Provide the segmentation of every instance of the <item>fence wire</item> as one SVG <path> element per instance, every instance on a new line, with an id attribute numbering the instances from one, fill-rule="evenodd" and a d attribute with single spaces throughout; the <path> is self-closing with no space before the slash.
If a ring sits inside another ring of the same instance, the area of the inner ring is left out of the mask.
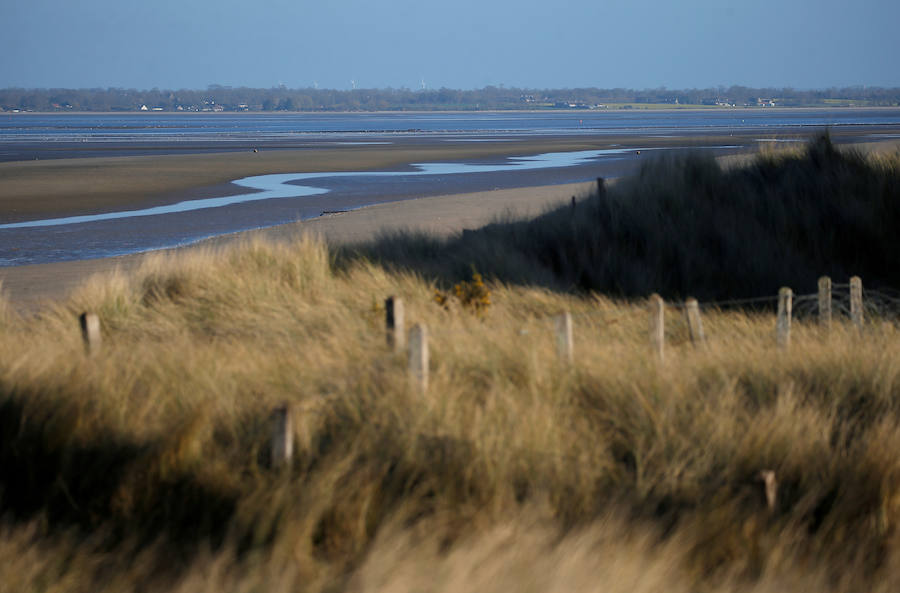
<path id="1" fill-rule="evenodd" d="M 862 298 L 864 322 L 878 321 L 900 323 L 900 290 L 888 288 L 869 290 L 863 289 Z M 644 307 L 628 307 L 614 312 L 598 310 L 570 313 L 572 321 L 583 329 L 599 331 L 621 323 L 630 323 L 639 318 L 645 318 L 647 313 Z M 722 311 L 750 306 L 774 312 L 774 305 L 780 300 L 778 295 L 747 298 L 697 302 L 701 312 Z M 819 321 L 819 293 L 793 294 L 791 317 L 798 321 Z M 833 283 L 831 293 L 832 320 L 851 319 L 850 283 Z M 517 334 L 524 336 L 555 332 L 555 321 L 559 314 L 549 315 L 538 315 L 531 319 L 530 325 L 521 327 Z M 683 313 L 667 320 L 667 332 L 688 328 L 683 314 L 687 307 L 687 301 L 665 301 L 665 307 Z M 428 329 L 432 336 L 450 336 L 472 333 L 468 328 L 438 328 Z"/>
<path id="2" fill-rule="evenodd" d="M 889 288 L 880 288 L 875 290 L 863 289 L 862 297 L 863 313 L 865 319 L 885 321 L 900 321 L 900 290 Z M 818 318 L 819 312 L 819 293 L 792 295 L 792 317 L 799 320 Z M 749 298 L 699 302 L 700 310 L 721 310 L 768 303 L 777 303 L 779 297 L 777 295 Z M 832 285 L 831 297 L 832 317 L 845 316 L 849 318 L 851 314 L 850 283 L 837 283 Z M 681 309 L 686 308 L 686 303 L 682 301 L 666 303 L 670 307 Z"/>
<path id="3" fill-rule="evenodd" d="M 880 289 L 876 290 L 863 291 L 863 309 L 866 317 L 888 321 L 897 321 L 900 317 L 900 294 L 895 291 Z"/>

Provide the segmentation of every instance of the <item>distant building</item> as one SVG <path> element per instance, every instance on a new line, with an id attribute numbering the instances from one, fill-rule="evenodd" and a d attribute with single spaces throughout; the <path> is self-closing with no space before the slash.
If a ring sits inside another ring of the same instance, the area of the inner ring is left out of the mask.
<path id="1" fill-rule="evenodd" d="M 579 102 L 567 101 L 556 101 L 553 106 L 554 108 L 565 109 L 591 109 L 592 107 L 584 103 Z"/>

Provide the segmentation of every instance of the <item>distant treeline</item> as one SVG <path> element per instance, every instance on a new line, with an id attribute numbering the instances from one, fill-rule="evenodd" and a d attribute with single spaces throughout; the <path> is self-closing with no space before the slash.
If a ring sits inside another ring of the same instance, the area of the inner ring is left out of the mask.
<path id="1" fill-rule="evenodd" d="M 204 90 L 140 90 L 115 88 L 99 89 L 30 89 L 14 88 L 0 89 L 0 111 L 319 111 L 488 110 L 573 108 L 578 109 L 624 109 L 655 105 L 702 106 L 896 106 L 900 105 L 900 88 L 855 87 L 803 90 L 788 88 L 756 88 L 737 86 L 687 90 L 653 89 L 642 90 L 585 88 L 546 90 L 512 88 L 489 86 L 478 90 L 432 89 L 413 90 L 404 88 L 339 90 L 306 88 L 300 89 L 276 88 L 264 89 L 213 85 Z"/>

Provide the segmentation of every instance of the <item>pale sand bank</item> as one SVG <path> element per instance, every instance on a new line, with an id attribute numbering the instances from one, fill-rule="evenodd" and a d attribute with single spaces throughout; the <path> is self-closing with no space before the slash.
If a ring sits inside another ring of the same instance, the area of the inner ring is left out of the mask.
<path id="1" fill-rule="evenodd" d="M 439 236 L 445 236 L 480 227 L 506 216 L 520 217 L 535 216 L 548 209 L 566 202 L 573 196 L 584 196 L 595 186 L 594 182 L 499 190 L 423 198 L 382 204 L 302 222 L 218 237 L 181 249 L 214 248 L 243 240 L 259 237 L 275 240 L 289 240 L 303 233 L 312 233 L 335 245 L 355 243 L 377 238 L 380 234 L 403 230 L 420 231 Z M 144 258 L 144 253 L 111 258 L 0 268 L 0 281 L 4 295 L 11 301 L 16 309 L 25 311 L 37 309 L 42 302 L 62 298 L 92 276 L 116 271 L 127 272 L 137 269 Z"/>

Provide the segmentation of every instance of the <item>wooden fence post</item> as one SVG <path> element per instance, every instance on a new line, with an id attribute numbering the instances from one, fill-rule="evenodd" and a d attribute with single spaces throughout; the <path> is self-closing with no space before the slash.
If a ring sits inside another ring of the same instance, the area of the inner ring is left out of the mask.
<path id="1" fill-rule="evenodd" d="M 606 187 L 605 180 L 602 176 L 597 178 L 597 183 L 598 197 L 602 199 L 606 193 Z"/>
<path id="2" fill-rule="evenodd" d="M 700 315 L 699 304 L 695 298 L 688 298 L 685 304 L 685 311 L 687 319 L 690 337 L 692 342 L 695 346 L 705 343 L 706 337 L 703 329 L 702 320 Z"/>
<path id="3" fill-rule="evenodd" d="M 408 365 L 410 378 L 416 386 L 419 392 L 423 394 L 427 391 L 429 379 L 429 351 L 427 327 L 422 324 L 415 324 L 409 332 L 409 361 Z"/>
<path id="4" fill-rule="evenodd" d="M 832 319 L 832 282 L 829 276 L 824 276 L 818 279 L 818 318 L 819 326 L 826 330 L 830 330 Z"/>
<path id="5" fill-rule="evenodd" d="M 787 349 L 790 343 L 792 305 L 792 290 L 787 287 L 782 287 L 779 291 L 776 326 L 777 338 L 777 344 L 780 349 Z"/>
<path id="6" fill-rule="evenodd" d="M 761 470 L 757 476 L 758 480 L 763 483 L 763 493 L 766 503 L 767 508 L 770 512 L 774 511 L 777 504 L 777 496 L 778 484 L 775 472 L 772 470 Z"/>
<path id="7" fill-rule="evenodd" d="M 851 320 L 854 325 L 859 329 L 863 327 L 864 320 L 862 286 L 861 278 L 857 276 L 853 276 L 850 280 L 850 298 Z"/>
<path id="8" fill-rule="evenodd" d="M 79 318 L 83 341 L 88 354 L 94 354 L 99 351 L 101 343 L 101 338 L 99 317 L 95 313 L 83 312 Z"/>
<path id="9" fill-rule="evenodd" d="M 573 363 L 574 357 L 572 319 L 568 311 L 554 317 L 555 330 L 557 345 L 557 350 L 560 360 L 564 363 L 570 365 Z"/>
<path id="10" fill-rule="evenodd" d="M 272 414 L 271 462 L 273 468 L 287 464 L 291 460 L 293 452 L 293 425 L 290 405 L 286 403 L 274 410 Z"/>
<path id="11" fill-rule="evenodd" d="M 665 326 L 664 325 L 664 300 L 657 294 L 650 295 L 649 306 L 649 326 L 651 347 L 658 361 L 663 363 L 664 359 Z"/>
<path id="12" fill-rule="evenodd" d="M 406 339 L 405 322 L 405 315 L 404 304 L 401 298 L 390 296 L 385 301 L 386 327 L 386 333 L 387 345 L 395 351 L 400 351 L 404 348 Z"/>

